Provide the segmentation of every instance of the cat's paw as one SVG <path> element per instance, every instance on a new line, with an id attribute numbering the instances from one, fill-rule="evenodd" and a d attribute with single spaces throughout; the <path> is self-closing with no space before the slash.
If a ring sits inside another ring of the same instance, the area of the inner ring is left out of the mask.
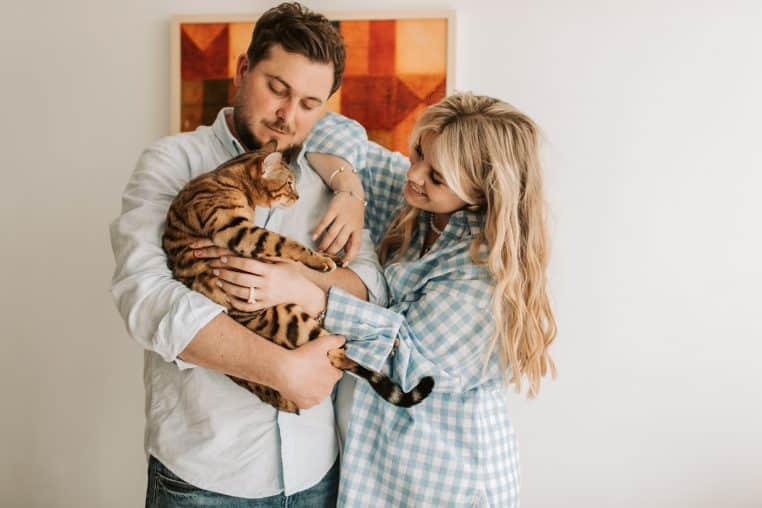
<path id="1" fill-rule="evenodd" d="M 345 267 L 346 265 L 345 261 L 343 256 L 331 254 L 325 254 L 328 256 L 332 259 L 337 267 Z"/>
<path id="2" fill-rule="evenodd" d="M 336 269 L 337 265 L 332 256 L 328 254 L 318 253 L 314 257 L 308 264 L 309 267 L 319 271 L 325 272 L 329 272 Z"/>

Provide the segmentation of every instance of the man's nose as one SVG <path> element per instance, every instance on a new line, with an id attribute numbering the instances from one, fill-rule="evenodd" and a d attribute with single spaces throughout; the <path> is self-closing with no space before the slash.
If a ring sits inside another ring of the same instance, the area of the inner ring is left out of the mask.
<path id="1" fill-rule="evenodd" d="M 295 116 L 297 109 L 297 104 L 292 100 L 285 100 L 280 106 L 277 112 L 278 118 L 284 123 L 286 127 L 289 131 L 293 129 L 293 125 Z"/>

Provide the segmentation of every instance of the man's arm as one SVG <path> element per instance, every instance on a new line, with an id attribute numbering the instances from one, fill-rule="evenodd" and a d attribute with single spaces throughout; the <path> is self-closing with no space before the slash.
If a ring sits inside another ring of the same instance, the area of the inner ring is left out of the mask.
<path id="1" fill-rule="evenodd" d="M 328 351 L 340 347 L 345 341 L 340 337 L 331 335 L 318 338 L 295 350 L 289 351 L 265 339 L 242 326 L 224 314 L 220 314 L 200 330 L 180 354 L 180 358 L 195 365 L 215 370 L 274 388 L 284 397 L 304 409 L 314 406 L 324 400 L 343 373 L 333 367 L 327 359 Z"/>
<path id="2" fill-rule="evenodd" d="M 111 225 L 111 238 L 116 264 L 112 285 L 112 294 L 130 335 L 145 348 L 158 354 L 167 362 L 176 362 L 181 369 L 198 365 L 271 386 L 287 395 L 301 407 L 308 407 L 305 401 L 321 400 L 331 391 L 323 386 L 325 370 L 320 368 L 323 364 L 329 368 L 329 381 L 339 375 L 319 350 L 320 344 L 298 354 L 281 349 L 243 327 L 224 314 L 225 308 L 174 280 L 167 264 L 161 241 L 166 214 L 174 197 L 190 178 L 187 156 L 177 147 L 165 142 L 156 145 L 143 153 L 123 195 L 122 214 Z M 312 362 L 319 368 L 305 368 L 283 379 L 269 369 L 285 359 L 283 373 Z M 304 394 L 296 393 L 290 381 L 306 374 L 314 378 L 303 383 Z"/>

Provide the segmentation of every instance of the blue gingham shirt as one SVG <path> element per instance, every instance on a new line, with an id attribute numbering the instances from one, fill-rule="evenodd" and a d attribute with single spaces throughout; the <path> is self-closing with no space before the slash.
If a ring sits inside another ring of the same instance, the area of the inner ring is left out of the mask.
<path id="1" fill-rule="evenodd" d="M 508 413 L 499 361 L 494 353 L 485 364 L 486 350 L 496 325 L 490 311 L 494 282 L 485 266 L 472 263 L 469 252 L 472 240 L 482 232 L 484 213 L 462 210 L 452 214 L 445 229 L 427 254 L 419 258 L 429 218 L 428 211 L 420 214 L 418 232 L 400 261 L 385 266 L 390 299 L 388 309 L 363 301 L 335 287 L 329 293 L 325 328 L 346 336 L 348 356 L 371 369 L 388 372 L 407 392 L 428 374 L 435 378 L 433 393 L 420 404 L 409 409 L 398 408 L 381 399 L 364 380 L 356 383 L 342 460 L 339 507 L 452 507 L 468 506 L 508 508 L 518 506 L 519 475 L 517 443 Z M 378 242 L 396 211 L 404 204 L 402 191 L 409 163 L 401 153 L 392 153 L 373 143 L 368 143 L 367 161 L 361 175 L 369 202 L 365 216 L 374 241 Z M 343 117 L 334 115 L 319 125 L 306 151 L 335 153 L 335 145 L 357 142 L 344 139 L 349 130 L 342 127 Z M 401 340 L 395 354 L 390 356 L 395 336 Z"/>

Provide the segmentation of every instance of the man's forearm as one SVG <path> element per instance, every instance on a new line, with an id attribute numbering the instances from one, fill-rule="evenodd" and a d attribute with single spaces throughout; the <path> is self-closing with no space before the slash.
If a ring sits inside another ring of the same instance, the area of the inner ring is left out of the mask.
<path id="1" fill-rule="evenodd" d="M 182 360 L 198 366 L 226 373 L 236 377 L 273 387 L 279 382 L 276 377 L 277 371 L 273 366 L 282 364 L 280 360 L 285 350 L 279 346 L 257 335 L 236 322 L 222 312 L 200 330 L 179 356 Z"/>

